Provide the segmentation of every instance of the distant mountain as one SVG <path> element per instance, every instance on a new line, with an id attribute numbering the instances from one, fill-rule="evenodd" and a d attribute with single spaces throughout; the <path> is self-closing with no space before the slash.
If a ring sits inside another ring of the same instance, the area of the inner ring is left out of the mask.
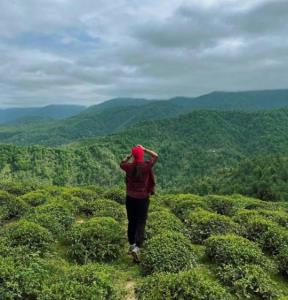
<path id="1" fill-rule="evenodd" d="M 140 98 L 115 98 L 103 102 L 99 104 L 91 106 L 85 111 L 88 112 L 100 112 L 107 109 L 112 108 L 122 107 L 133 106 L 141 106 L 147 104 L 148 104 L 153 100 L 149 100 Z"/>
<path id="2" fill-rule="evenodd" d="M 20 108 L 14 108 L 0 109 L 0 124 L 13 121 L 19 118 L 28 117 L 39 117 L 57 119 L 61 119 L 69 117 L 78 114 L 86 108 L 85 106 L 75 105 L 47 105 L 49 106 L 42 107 Z"/>
<path id="3" fill-rule="evenodd" d="M 101 136 L 118 132 L 128 127 L 147 120 L 153 121 L 161 119 L 174 117 L 188 113 L 194 110 L 233 110 L 246 111 L 265 110 L 279 108 L 288 107 L 288 90 L 270 90 L 266 91 L 228 92 L 215 92 L 195 98 L 183 97 L 176 97 L 169 100 L 149 100 L 133 98 L 116 98 L 90 107 L 71 117 L 60 120 L 38 123 L 33 128 L 33 122 L 26 126 L 17 126 L 17 122 L 12 126 L 0 126 L 0 141 L 9 143 L 26 144 L 34 144 L 57 145 L 71 142 L 78 139 Z"/>
<path id="4" fill-rule="evenodd" d="M 269 109 L 275 109 L 279 108 L 288 107 L 288 92 L 287 88 L 282 90 L 268 90 L 254 91 L 232 92 L 214 92 L 194 98 L 182 97 L 176 97 L 169 100 L 171 102 L 180 105 L 184 106 L 188 109 L 209 109 L 232 110 L 238 110 L 249 111 Z"/>

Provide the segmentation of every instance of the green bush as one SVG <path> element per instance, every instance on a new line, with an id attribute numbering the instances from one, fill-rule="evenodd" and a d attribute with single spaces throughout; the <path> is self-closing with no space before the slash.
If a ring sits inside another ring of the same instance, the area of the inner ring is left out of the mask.
<path id="1" fill-rule="evenodd" d="M 19 199 L 23 200 L 23 201 L 31 206 L 36 206 L 41 205 L 43 204 L 49 200 L 49 195 L 46 191 L 40 190 L 36 190 L 38 191 L 33 191 L 23 195 L 18 198 Z"/>
<path id="2" fill-rule="evenodd" d="M 245 225 L 245 229 L 244 236 L 250 240 L 254 241 L 258 243 L 262 246 L 265 242 L 265 234 L 269 228 L 275 226 L 275 223 L 269 220 L 262 217 L 256 216 L 248 219 Z"/>
<path id="3" fill-rule="evenodd" d="M 103 196 L 104 198 L 112 200 L 117 202 L 121 204 L 124 204 L 126 200 L 126 194 L 125 190 L 117 187 L 113 187 L 115 188 L 110 188 L 106 191 L 104 192 Z"/>
<path id="4" fill-rule="evenodd" d="M 224 265 L 220 267 L 217 274 L 220 279 L 224 284 L 228 285 L 235 296 L 239 299 L 250 299 L 251 297 L 255 297 L 258 299 L 278 299 L 279 293 L 278 287 L 276 285 L 267 274 L 260 266 L 246 264 L 248 265 L 241 265 L 237 266 L 229 265 Z"/>
<path id="5" fill-rule="evenodd" d="M 146 228 L 146 235 L 148 239 L 158 234 L 168 230 L 169 231 L 173 231 L 182 233 L 186 232 L 182 222 L 173 214 L 168 211 L 164 209 L 162 210 L 149 213 L 148 216 Z"/>
<path id="6" fill-rule="evenodd" d="M 37 189 L 38 185 L 39 184 L 34 181 L 28 181 L 24 182 L 22 181 L 21 183 L 17 182 L 5 181 L 1 180 L 0 185 L 0 189 L 5 191 L 16 196 L 19 196 L 29 192 L 33 190 Z"/>
<path id="7" fill-rule="evenodd" d="M 69 229 L 74 221 L 75 216 L 74 215 L 73 211 L 70 205 L 65 205 L 65 203 L 61 203 L 60 201 L 54 201 L 37 207 L 26 217 L 29 218 L 33 219 L 40 221 L 41 225 L 45 226 L 45 221 L 41 222 L 41 219 L 37 216 L 42 215 L 48 215 L 54 219 L 55 225 L 56 227 L 56 225 L 65 230 Z M 50 221 L 47 225 L 48 229 L 49 228 L 51 224 Z M 49 216 L 45 218 L 48 220 Z"/>
<path id="8" fill-rule="evenodd" d="M 218 213 L 222 215 L 231 216 L 232 216 L 236 213 L 238 209 L 245 207 L 245 203 L 240 200 L 236 198 L 236 199 L 231 196 L 230 197 L 226 196 L 222 196 L 210 195 L 203 198 L 206 202 L 207 207 L 213 211 Z"/>
<path id="9" fill-rule="evenodd" d="M 258 245 L 254 243 L 243 237 L 238 236 L 229 234 L 230 235 L 223 235 L 213 236 L 207 239 L 205 242 L 206 247 L 205 252 L 207 256 L 211 261 L 222 264 L 232 264 L 237 266 L 245 264 L 258 264 L 266 268 L 271 267 Z"/>
<path id="10" fill-rule="evenodd" d="M 149 240 L 145 245 L 141 253 L 141 261 L 140 265 L 142 270 L 142 273 L 147 275 L 156 272 L 166 271 L 169 272 L 177 272 L 181 270 L 188 269 L 192 268 L 195 264 L 196 260 L 196 256 L 193 250 L 193 247 L 189 239 L 180 233 L 167 231 L 157 235 Z"/>
<path id="11" fill-rule="evenodd" d="M 166 206 L 170 208 L 172 208 L 179 203 L 183 202 L 184 201 L 191 201 L 196 203 L 199 202 L 199 203 L 202 202 L 202 197 L 197 195 L 191 194 L 163 194 L 159 195 L 155 195 L 155 197 L 159 203 Z"/>
<path id="12" fill-rule="evenodd" d="M 245 226 L 246 223 L 252 218 L 259 216 L 259 212 L 256 210 L 240 209 L 232 218 L 233 221 L 238 223 L 244 226 Z"/>
<path id="13" fill-rule="evenodd" d="M 124 243 L 124 233 L 119 223 L 110 217 L 95 217 L 82 224 L 75 224 L 72 228 L 70 233 L 69 233 L 67 241 L 70 247 L 69 249 L 69 253 L 72 258 L 78 262 L 85 263 L 90 260 L 93 261 L 110 261 L 119 257 L 121 253 Z"/>
<path id="14" fill-rule="evenodd" d="M 279 269 L 287 278 L 288 276 L 288 247 L 283 247 L 283 248 L 277 256 L 277 260 L 279 265 Z"/>
<path id="15" fill-rule="evenodd" d="M 256 242 L 260 245 L 262 249 L 270 253 L 275 254 L 279 252 L 281 248 L 288 244 L 288 234 L 287 230 L 280 226 L 276 223 L 268 219 L 266 219 L 257 215 L 253 216 L 251 215 L 247 220 L 245 226 L 244 236 L 250 240 Z"/>
<path id="16" fill-rule="evenodd" d="M 59 235 L 63 234 L 64 230 L 64 228 L 58 221 L 53 214 L 43 213 L 32 213 L 25 216 L 24 219 L 28 220 L 28 221 L 36 223 L 47 229 L 52 233 L 55 235 Z"/>
<path id="17" fill-rule="evenodd" d="M 183 221 L 186 219 L 188 214 L 192 211 L 198 208 L 204 208 L 206 207 L 205 203 L 201 200 L 193 200 L 189 199 L 191 200 L 186 200 L 176 201 L 171 205 L 171 209 L 174 214 L 180 219 Z"/>
<path id="18" fill-rule="evenodd" d="M 111 217 L 118 221 L 123 221 L 126 217 L 124 206 L 112 200 L 104 199 L 99 199 L 93 201 L 87 202 L 82 206 L 81 211 L 82 212 L 87 216 Z"/>
<path id="19" fill-rule="evenodd" d="M 6 215 L 6 219 L 9 220 L 13 218 L 18 218 L 24 215 L 24 214 L 29 208 L 29 207 L 23 200 L 16 198 L 12 195 L 4 191 L 0 191 L 0 207 L 5 208 L 7 212 Z"/>
<path id="20" fill-rule="evenodd" d="M 97 264 L 89 264 L 82 266 L 75 266 L 71 267 L 61 275 L 52 277 L 52 279 L 44 283 L 39 299 L 46 300 L 78 299 L 85 300 L 95 299 L 100 300 L 113 300 L 120 299 L 121 292 L 115 285 L 111 278 L 111 274 L 105 270 L 105 267 Z"/>
<path id="21" fill-rule="evenodd" d="M 5 259 L 0 256 L 0 299 L 37 299 L 37 295 L 38 295 L 41 288 L 41 281 L 43 280 L 43 276 L 40 276 L 46 272 L 42 270 L 41 267 L 34 262 L 33 266 L 17 266 L 11 257 Z"/>
<path id="22" fill-rule="evenodd" d="M 236 233 L 241 233 L 242 227 L 241 229 L 240 225 L 232 221 L 229 217 L 218 214 L 201 209 L 197 209 L 189 213 L 185 221 L 186 226 L 188 231 L 188 235 L 193 242 L 197 243 L 201 243 L 210 236 L 215 234 Z"/>
<path id="23" fill-rule="evenodd" d="M 281 250 L 283 248 L 288 246 L 288 234 L 287 229 L 285 229 L 279 226 L 275 225 L 268 228 L 263 237 L 263 240 L 262 249 L 272 254 L 278 254 Z"/>
<path id="24" fill-rule="evenodd" d="M 145 278 L 136 288 L 137 299 L 142 300 L 171 300 L 182 299 L 189 300 L 187 299 L 200 300 L 228 300 L 232 299 L 231 295 L 216 281 L 211 279 L 206 275 L 202 274 L 201 270 L 195 269 L 184 271 L 174 274 L 175 273 L 156 273 Z"/>
<path id="25" fill-rule="evenodd" d="M 71 193 L 70 194 L 83 200 L 89 201 L 94 200 L 100 197 L 99 196 L 99 195 L 93 191 L 89 189 L 81 188 L 70 188 L 66 190 L 67 193 Z"/>
<path id="26" fill-rule="evenodd" d="M 269 210 L 260 209 L 259 208 L 258 213 L 266 218 L 267 218 L 275 222 L 284 227 L 288 228 L 288 213 L 282 210 L 273 210 L 275 211 Z"/>
<path id="27" fill-rule="evenodd" d="M 20 220 L 20 221 L 10 224 L 3 231 L 4 236 L 8 239 L 11 246 L 27 246 L 30 250 L 42 252 L 46 251 L 49 247 L 53 240 L 51 233 L 45 228 L 36 223 L 25 220 Z"/>

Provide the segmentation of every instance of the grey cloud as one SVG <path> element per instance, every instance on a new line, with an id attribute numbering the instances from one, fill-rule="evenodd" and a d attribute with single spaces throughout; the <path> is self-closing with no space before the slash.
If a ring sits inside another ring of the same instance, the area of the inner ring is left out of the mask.
<path id="1" fill-rule="evenodd" d="M 252 0 L 237 1 L 233 0 L 205 0 L 201 2 L 194 0 L 147 1 L 121 0 L 110 2 L 102 0 L 49 0 L 42 1 L 30 0 L 0 1 L 0 105 L 42 105 L 52 103 L 72 103 L 91 104 L 118 96 L 161 98 L 183 95 L 191 96 L 215 90 L 251 89 L 287 87 L 288 69 L 287 55 L 288 51 L 287 29 L 288 1 Z"/>

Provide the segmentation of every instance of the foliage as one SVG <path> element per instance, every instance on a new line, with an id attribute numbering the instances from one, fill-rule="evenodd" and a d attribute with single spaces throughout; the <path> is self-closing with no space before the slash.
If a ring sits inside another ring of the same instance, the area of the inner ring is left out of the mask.
<path id="1" fill-rule="evenodd" d="M 157 235 L 158 234 L 168 230 L 182 233 L 186 232 L 182 222 L 173 214 L 167 210 L 163 209 L 164 210 L 155 211 L 148 214 L 148 217 L 145 232 L 146 230 L 146 235 L 148 239 Z"/>
<path id="2" fill-rule="evenodd" d="M 75 266 L 71 267 L 62 274 L 53 277 L 45 282 L 40 295 L 40 299 L 45 300 L 79 299 L 84 300 L 96 299 L 103 300 L 114 300 L 119 299 L 119 292 L 114 285 L 110 275 L 105 269 L 105 267 L 97 264 L 87 264 L 82 266 Z"/>
<path id="3" fill-rule="evenodd" d="M 232 216 L 236 213 L 238 209 L 243 208 L 245 204 L 245 202 L 238 198 L 232 197 L 212 195 L 204 197 L 204 201 L 206 201 L 207 207 L 209 209 L 220 214 L 228 216 Z"/>
<path id="4" fill-rule="evenodd" d="M 238 236 L 234 235 L 222 235 L 217 236 L 213 236 L 207 239 L 205 242 L 206 247 L 205 252 L 208 258 L 212 261 L 221 264 L 232 264 L 237 266 L 249 263 L 255 264 L 268 268 L 269 264 L 258 245 L 254 243 L 243 237 Z"/>
<path id="5" fill-rule="evenodd" d="M 145 245 L 141 253 L 141 262 L 140 264 L 143 274 L 151 274 L 151 273 L 164 271 L 169 272 L 177 272 L 181 270 L 188 269 L 192 268 L 195 264 L 196 258 L 191 242 L 185 236 L 180 233 L 168 231 L 159 234 L 150 239 Z"/>
<path id="6" fill-rule="evenodd" d="M 277 256 L 277 260 L 279 264 L 279 268 L 282 273 L 287 277 L 288 277 L 288 247 L 284 247 L 281 251 Z"/>
<path id="7" fill-rule="evenodd" d="M 43 205 L 38 206 L 31 211 L 25 217 L 26 219 L 37 223 L 48 229 L 52 232 L 56 234 L 62 233 L 66 230 L 70 228 L 74 220 L 74 216 L 70 206 L 64 203 L 61 203 L 60 200 L 55 200 Z"/>
<path id="8" fill-rule="evenodd" d="M 46 191 L 42 190 L 35 190 L 37 191 L 32 191 L 18 198 L 19 199 L 23 200 L 23 201 L 31 206 L 36 206 L 41 205 L 48 201 L 49 197 L 49 195 Z"/>
<path id="9" fill-rule="evenodd" d="M 283 228 L 278 225 L 274 222 L 269 219 L 255 215 L 254 216 L 250 215 L 252 216 L 246 220 L 244 236 L 253 241 L 257 242 L 262 248 L 262 249 L 274 254 L 280 251 L 281 248 L 288 244 L 288 232 Z"/>
<path id="10" fill-rule="evenodd" d="M 183 221 L 187 218 L 187 216 L 190 212 L 191 211 L 197 208 L 206 208 L 205 202 L 201 200 L 197 199 L 189 199 L 185 200 L 182 200 L 174 201 L 171 206 L 171 209 L 174 214 Z"/>
<path id="11" fill-rule="evenodd" d="M 123 221 L 126 216 L 125 210 L 124 210 L 123 206 L 116 202 L 112 200 L 104 199 L 97 199 L 97 200 L 86 202 L 85 203 L 81 208 L 81 212 L 83 212 L 86 216 L 111 217 L 118 221 Z"/>
<path id="12" fill-rule="evenodd" d="M 198 243 L 202 243 L 206 239 L 212 235 L 216 234 L 235 233 L 241 233 L 242 228 L 236 223 L 232 221 L 229 217 L 201 209 L 196 209 L 189 213 L 185 221 L 186 228 L 187 226 L 188 235 L 193 242 Z"/>
<path id="13" fill-rule="evenodd" d="M 75 224 L 68 235 L 67 240 L 69 247 L 69 253 L 72 259 L 84 264 L 88 261 L 110 261 L 118 258 L 121 253 L 124 243 L 124 234 L 119 223 L 110 217 L 96 217 L 89 219 L 85 224 Z"/>
<path id="14" fill-rule="evenodd" d="M 175 274 L 160 272 L 146 277 L 137 287 L 136 292 L 138 300 L 173 300 L 180 299 L 207 300 L 211 299 L 216 300 L 230 300 L 232 298 L 220 284 L 216 281 L 203 274 L 201 270 L 193 269 L 194 270 L 184 271 Z"/>
<path id="15" fill-rule="evenodd" d="M 271 279 L 269 275 L 258 265 L 248 264 L 235 266 L 227 264 L 220 267 L 218 271 L 218 276 L 223 283 L 231 287 L 231 291 L 236 295 L 237 299 L 248 299 L 254 296 L 260 299 L 266 299 L 268 300 L 277 299 L 281 292 L 276 285 Z"/>
<path id="16" fill-rule="evenodd" d="M 38 251 L 43 253 L 48 249 L 53 241 L 52 235 L 49 231 L 38 224 L 25 220 L 20 220 L 20 221 L 10 224 L 4 228 L 3 232 L 4 236 L 8 238 L 11 246 L 26 246 L 32 251 Z"/>

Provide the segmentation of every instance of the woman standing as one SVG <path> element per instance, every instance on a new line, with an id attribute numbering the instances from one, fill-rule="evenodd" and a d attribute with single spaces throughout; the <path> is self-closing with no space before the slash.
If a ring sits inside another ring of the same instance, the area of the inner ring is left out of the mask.
<path id="1" fill-rule="evenodd" d="M 126 173 L 125 183 L 126 181 L 126 206 L 128 221 L 128 240 L 130 245 L 129 254 L 131 254 L 136 262 L 139 262 L 140 247 L 142 246 L 144 240 L 145 228 L 149 204 L 149 196 L 153 194 L 155 185 L 154 176 L 152 169 L 158 157 L 157 153 L 142 146 L 142 145 L 138 145 L 133 147 L 130 154 L 120 162 L 120 166 Z M 150 159 L 145 161 L 144 158 L 144 153 L 151 155 Z M 130 163 L 128 162 L 131 157 L 135 159 Z"/>

